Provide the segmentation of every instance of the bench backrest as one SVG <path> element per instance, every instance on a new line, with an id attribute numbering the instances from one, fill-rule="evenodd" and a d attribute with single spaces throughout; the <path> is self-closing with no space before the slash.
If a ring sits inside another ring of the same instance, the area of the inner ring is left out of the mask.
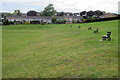
<path id="1" fill-rule="evenodd" d="M 107 36 L 110 37 L 111 33 L 112 32 L 107 32 Z"/>

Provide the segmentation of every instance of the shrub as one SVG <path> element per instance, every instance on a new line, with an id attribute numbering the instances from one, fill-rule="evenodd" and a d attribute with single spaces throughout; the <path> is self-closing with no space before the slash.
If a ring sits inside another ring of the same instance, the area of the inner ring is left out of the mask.
<path id="1" fill-rule="evenodd" d="M 88 19 L 83 19 L 83 22 L 86 22 L 87 20 Z"/>
<path id="2" fill-rule="evenodd" d="M 22 24 L 30 24 L 30 22 L 22 22 Z"/>
<path id="3" fill-rule="evenodd" d="M 15 21 L 13 22 L 16 26 L 16 24 L 22 24 L 22 22 L 20 21 Z"/>
<path id="4" fill-rule="evenodd" d="M 10 21 L 10 24 L 13 25 L 15 23 L 12 21 Z"/>
<path id="5" fill-rule="evenodd" d="M 78 20 L 74 19 L 72 21 L 73 23 L 77 23 Z"/>
<path id="6" fill-rule="evenodd" d="M 7 19 L 3 21 L 3 25 L 10 25 L 10 23 Z"/>
<path id="7" fill-rule="evenodd" d="M 66 23 L 67 22 L 64 18 L 64 23 Z"/>
<path id="8" fill-rule="evenodd" d="M 55 17 L 52 18 L 52 23 L 57 23 L 57 18 Z"/>
<path id="9" fill-rule="evenodd" d="M 30 24 L 40 24 L 40 21 L 30 21 Z"/>
<path id="10" fill-rule="evenodd" d="M 87 23 L 92 22 L 98 22 L 102 21 L 115 20 L 120 18 L 118 17 L 112 17 L 110 18 L 95 18 L 87 19 L 86 21 Z"/>
<path id="11" fill-rule="evenodd" d="M 80 23 L 80 20 L 77 20 L 77 23 Z"/>
<path id="12" fill-rule="evenodd" d="M 61 23 L 61 20 L 57 20 L 56 23 L 59 24 Z"/>
<path id="13" fill-rule="evenodd" d="M 63 20 L 57 20 L 56 23 L 59 24 L 65 24 L 67 22 L 64 18 Z"/>

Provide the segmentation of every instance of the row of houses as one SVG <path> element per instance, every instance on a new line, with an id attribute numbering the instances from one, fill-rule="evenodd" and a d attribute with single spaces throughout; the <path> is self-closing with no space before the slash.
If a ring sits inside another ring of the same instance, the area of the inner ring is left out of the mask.
<path id="1" fill-rule="evenodd" d="M 9 20 L 7 21 L 15 21 L 13 20 L 20 21 L 32 21 L 36 20 L 41 22 L 42 21 L 48 23 L 52 23 L 52 17 L 48 16 L 8 16 L 5 18 Z M 71 22 L 73 21 L 71 20 L 74 20 L 79 21 L 77 20 L 82 21 L 83 17 L 81 16 L 57 16 L 55 17 L 59 20 L 65 20 Z"/>
<path id="2" fill-rule="evenodd" d="M 52 17 L 48 16 L 41 16 L 37 13 L 39 12 L 33 11 L 28 11 L 28 12 L 23 14 L 22 12 L 22 15 L 18 16 L 17 15 L 6 16 L 7 15 L 9 13 L 0 13 L 0 17 L 1 15 L 0 22 L 3 18 L 2 19 L 3 15 L 5 16 L 7 17 L 5 18 L 9 20 L 7 21 L 15 21 L 13 20 L 20 21 L 31 21 L 36 20 L 41 22 L 41 20 L 47 23 L 52 23 Z M 55 17 L 59 20 L 65 20 L 71 22 L 74 20 L 78 21 L 79 19 L 80 23 L 83 19 L 83 16 L 79 16 L 81 15 L 78 13 L 74 13 L 74 16 L 73 13 L 69 12 L 57 12 L 55 15 Z M 102 15 L 98 17 L 100 18 L 106 18 L 111 17 L 115 17 L 118 15 L 114 14 L 109 13 L 105 14 Z M 20 11 L 15 11 L 16 13 Z"/>

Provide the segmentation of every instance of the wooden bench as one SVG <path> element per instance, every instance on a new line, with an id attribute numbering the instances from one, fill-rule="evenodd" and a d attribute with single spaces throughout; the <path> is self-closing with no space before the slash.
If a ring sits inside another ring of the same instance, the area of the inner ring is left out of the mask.
<path id="1" fill-rule="evenodd" d="M 92 27 L 89 27 L 88 30 L 92 30 Z"/>
<path id="2" fill-rule="evenodd" d="M 111 39 L 111 31 L 106 33 L 108 34 L 101 37 L 103 38 L 102 41 L 106 41 L 106 40 L 110 41 Z"/>
<path id="3" fill-rule="evenodd" d="M 94 32 L 94 33 L 98 33 L 99 32 L 99 28 L 97 28 Z"/>

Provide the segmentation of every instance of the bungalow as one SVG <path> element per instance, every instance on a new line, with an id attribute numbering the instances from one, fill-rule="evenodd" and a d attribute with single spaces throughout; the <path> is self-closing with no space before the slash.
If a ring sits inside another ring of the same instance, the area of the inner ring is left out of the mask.
<path id="1" fill-rule="evenodd" d="M 80 16 L 80 13 L 74 13 L 74 16 Z"/>
<path id="2" fill-rule="evenodd" d="M 41 22 L 42 20 L 47 23 L 52 23 L 52 17 L 48 16 L 8 16 L 5 18 L 9 20 L 7 21 L 15 21 L 13 20 L 20 21 L 30 21 L 37 20 Z M 82 17 L 80 16 L 56 16 L 56 18 L 60 20 L 64 20 L 64 18 L 67 22 L 68 21 L 72 22 L 72 20 L 77 20 L 81 21 L 82 19 Z"/>
<path id="3" fill-rule="evenodd" d="M 71 12 L 57 12 L 56 11 L 55 16 L 73 16 L 73 13 Z"/>
<path id="4" fill-rule="evenodd" d="M 43 19 L 43 21 L 48 23 L 52 23 L 51 19 L 53 18 L 49 17 L 43 16 L 45 17 L 41 16 L 8 16 L 5 18 L 9 20 L 7 21 L 15 21 L 13 20 L 20 21 L 30 21 L 37 20 L 41 22 Z"/>

